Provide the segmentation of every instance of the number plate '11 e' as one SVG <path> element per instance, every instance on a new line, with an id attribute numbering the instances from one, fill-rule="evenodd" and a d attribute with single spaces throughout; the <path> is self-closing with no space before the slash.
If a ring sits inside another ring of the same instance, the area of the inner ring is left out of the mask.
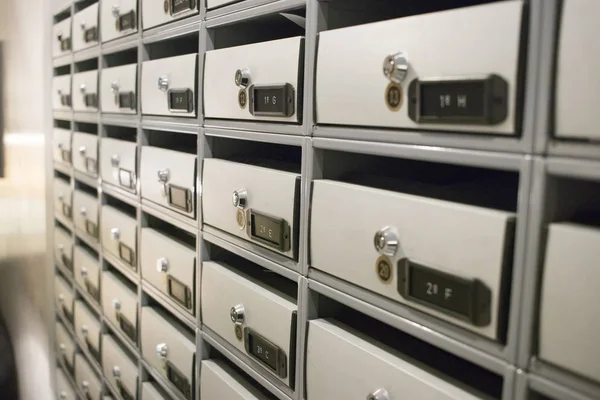
<path id="1" fill-rule="evenodd" d="M 405 298 L 427 306 L 468 322 L 476 326 L 485 326 L 490 323 L 491 291 L 478 279 L 469 280 L 414 263 L 407 259 L 398 260 L 398 292 Z"/>

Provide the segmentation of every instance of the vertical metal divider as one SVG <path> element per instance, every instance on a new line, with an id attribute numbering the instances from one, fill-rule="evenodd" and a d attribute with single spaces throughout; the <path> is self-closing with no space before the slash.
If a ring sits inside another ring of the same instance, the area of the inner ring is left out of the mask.
<path id="1" fill-rule="evenodd" d="M 515 372 L 515 383 L 513 389 L 512 395 L 512 399 L 517 400 L 527 400 L 528 396 L 528 389 L 527 376 L 524 370 L 518 368 Z"/>
<path id="2" fill-rule="evenodd" d="M 538 42 L 539 50 L 537 70 L 536 76 L 538 80 L 536 96 L 536 106 L 533 112 L 535 120 L 534 133 L 533 153 L 538 154 L 546 153 L 551 138 L 553 107 L 552 103 L 554 87 L 554 67 L 556 43 L 558 39 L 558 16 L 560 12 L 560 4 L 562 0 L 531 0 L 541 4 L 537 5 L 541 13 L 541 23 Z"/>
<path id="3" fill-rule="evenodd" d="M 530 360 L 534 350 L 534 338 L 537 322 L 537 304 L 540 270 L 539 260 L 542 243 L 541 237 L 546 213 L 545 200 L 545 194 L 547 186 L 547 178 L 544 158 L 535 157 L 533 161 L 532 176 L 532 181 L 529 212 L 527 216 L 528 222 L 528 231 L 525 244 L 525 263 L 526 267 L 522 278 L 522 292 L 519 328 L 518 356 L 516 360 L 516 365 L 521 368 L 528 369 Z"/>
<path id="4" fill-rule="evenodd" d="M 512 365 L 507 365 L 506 369 L 503 375 L 503 381 L 502 400 L 514 400 L 514 395 L 516 375 L 516 368 Z"/>

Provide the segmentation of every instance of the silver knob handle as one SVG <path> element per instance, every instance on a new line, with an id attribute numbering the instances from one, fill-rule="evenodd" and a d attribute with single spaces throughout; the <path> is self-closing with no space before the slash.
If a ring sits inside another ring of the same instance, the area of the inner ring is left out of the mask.
<path id="1" fill-rule="evenodd" d="M 111 12 L 114 18 L 118 18 L 120 15 L 120 10 L 118 5 L 113 5 L 111 9 Z"/>
<path id="2" fill-rule="evenodd" d="M 405 78 L 407 74 L 408 70 L 408 62 L 406 53 L 402 52 L 399 52 L 392 55 L 388 55 L 384 60 L 383 65 L 383 73 L 386 78 L 395 83 L 401 83 Z"/>
<path id="3" fill-rule="evenodd" d="M 59 244 L 57 247 L 59 252 L 63 253 L 64 251 L 64 246 L 63 244 Z"/>
<path id="4" fill-rule="evenodd" d="M 89 331 L 87 325 L 83 325 L 81 328 L 81 333 L 85 336 L 87 336 Z"/>
<path id="5" fill-rule="evenodd" d="M 65 148 L 64 147 L 63 143 L 58 143 L 57 147 L 61 150 Z"/>
<path id="6" fill-rule="evenodd" d="M 157 173 L 159 182 L 164 183 L 168 182 L 169 178 L 169 170 L 167 169 L 161 169 L 163 170 L 158 170 Z"/>
<path id="7" fill-rule="evenodd" d="M 67 397 L 67 393 L 65 391 L 61 391 L 59 394 L 59 399 L 61 400 L 65 400 L 69 397 Z"/>
<path id="8" fill-rule="evenodd" d="M 87 211 L 86 207 L 81 207 L 80 210 L 80 214 L 85 217 L 87 215 Z"/>
<path id="9" fill-rule="evenodd" d="M 163 257 L 161 258 L 159 258 L 156 262 L 156 266 L 157 272 L 167 272 L 168 268 L 168 259 Z"/>
<path id="10" fill-rule="evenodd" d="M 84 21 L 83 20 L 80 24 L 80 28 L 83 30 L 85 30 L 86 26 L 86 22 Z"/>
<path id="11" fill-rule="evenodd" d="M 232 195 L 232 204 L 236 207 L 242 209 L 244 209 L 247 205 L 247 191 L 244 189 L 239 189 L 235 191 L 234 191 Z"/>
<path id="12" fill-rule="evenodd" d="M 380 254 L 392 257 L 396 253 L 398 246 L 399 242 L 397 234 L 394 228 L 387 226 L 380 230 L 375 233 L 374 238 L 374 247 Z"/>
<path id="13" fill-rule="evenodd" d="M 120 229 L 118 228 L 112 228 L 110 231 L 112 239 L 115 240 L 119 240 L 120 236 Z"/>
<path id="14" fill-rule="evenodd" d="M 169 80 L 167 76 L 162 76 L 158 78 L 158 88 L 162 91 L 167 91 L 169 86 Z"/>
<path id="15" fill-rule="evenodd" d="M 58 95 L 62 95 L 62 89 L 57 89 L 57 91 Z"/>
<path id="16" fill-rule="evenodd" d="M 63 201 L 64 199 L 64 195 L 63 193 L 59 193 L 57 197 L 57 198 L 59 201 Z"/>
<path id="17" fill-rule="evenodd" d="M 112 373 L 113 377 L 117 378 L 117 379 L 121 377 L 121 375 L 120 368 L 117 366 L 113 366 L 112 371 Z"/>
<path id="18" fill-rule="evenodd" d="M 89 382 L 84 380 L 84 381 L 81 382 L 82 389 L 84 392 L 88 392 L 89 390 Z"/>
<path id="19" fill-rule="evenodd" d="M 238 304 L 230 309 L 230 318 L 233 323 L 238 324 L 242 324 L 244 321 L 244 312 L 245 310 L 243 305 L 242 304 Z"/>
<path id="20" fill-rule="evenodd" d="M 380 388 L 369 394 L 366 398 L 368 400 L 389 400 L 389 396 L 387 391 L 385 389 L 381 388 Z"/>
<path id="21" fill-rule="evenodd" d="M 64 293 L 63 295 L 62 293 L 58 295 L 58 299 L 59 303 L 64 303 L 65 298 Z"/>
<path id="22" fill-rule="evenodd" d="M 235 74 L 235 82 L 236 86 L 243 88 L 245 88 L 249 86 L 250 82 L 250 71 L 247 69 L 238 69 Z"/>
<path id="23" fill-rule="evenodd" d="M 112 300 L 112 303 L 113 307 L 116 311 L 120 311 L 121 309 L 121 303 L 119 299 L 116 298 Z"/>
<path id="24" fill-rule="evenodd" d="M 59 348 L 62 353 L 65 353 L 66 351 L 66 345 L 64 343 L 60 343 L 62 344 L 59 344 Z"/>
<path id="25" fill-rule="evenodd" d="M 120 86 L 118 82 L 117 81 L 113 81 L 112 83 L 111 81 L 111 85 L 110 89 L 112 93 L 115 93 L 119 91 L 119 86 Z"/>
<path id="26" fill-rule="evenodd" d="M 84 156 L 86 152 L 86 146 L 80 146 L 78 149 L 78 150 L 80 154 L 80 155 Z"/>
<path id="27" fill-rule="evenodd" d="M 80 91 L 81 93 L 85 93 L 86 91 L 86 84 L 84 83 L 83 82 L 80 86 Z"/>
<path id="28" fill-rule="evenodd" d="M 88 271 L 86 267 L 81 267 L 80 272 L 82 277 L 84 277 L 84 278 L 88 276 Z"/>
<path id="29" fill-rule="evenodd" d="M 163 343 L 156 345 L 156 350 L 157 354 L 159 357 L 164 359 L 167 357 L 168 353 L 168 348 L 167 344 Z"/>
<path id="30" fill-rule="evenodd" d="M 111 166 L 116 168 L 117 167 L 119 166 L 120 162 L 120 158 L 118 154 L 113 154 L 111 157 Z"/>
<path id="31" fill-rule="evenodd" d="M 61 41 L 62 40 L 63 34 L 62 32 L 57 32 L 57 40 Z"/>

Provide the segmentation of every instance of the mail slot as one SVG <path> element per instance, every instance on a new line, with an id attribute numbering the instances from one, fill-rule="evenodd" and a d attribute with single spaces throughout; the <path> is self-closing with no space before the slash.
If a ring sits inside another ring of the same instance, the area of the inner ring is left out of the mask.
<path id="1" fill-rule="evenodd" d="M 141 89 L 142 97 L 142 113 L 146 115 L 160 115 L 186 117 L 192 117 L 196 115 L 196 83 L 197 61 L 198 55 L 195 53 L 143 62 L 142 69 Z"/>
<path id="2" fill-rule="evenodd" d="M 236 348 L 254 360 L 268 372 L 289 386 L 294 387 L 296 325 L 297 305 L 288 295 L 266 287 L 254 278 L 237 273 L 225 264 L 210 261 L 202 263 L 202 318 L 204 324 Z"/>
<path id="3" fill-rule="evenodd" d="M 296 256 L 298 238 L 300 182 L 300 174 L 212 158 L 204 159 L 203 176 L 203 222 L 240 238 L 251 241 L 292 258 Z"/>
<path id="4" fill-rule="evenodd" d="M 136 114 L 138 98 L 137 93 L 137 64 L 128 64 L 116 67 L 104 68 L 101 71 L 100 86 L 100 96 L 101 112 L 107 113 Z"/>
<path id="5" fill-rule="evenodd" d="M 522 88 L 521 77 L 527 40 L 521 37 L 526 19 L 526 3 L 520 0 L 511 0 L 401 18 L 321 32 L 319 38 L 316 73 L 316 114 L 318 123 L 322 124 L 427 130 L 432 131 L 458 131 L 496 135 L 519 135 L 521 130 Z"/>
<path id="6" fill-rule="evenodd" d="M 294 37 L 240 46 L 207 51 L 205 58 L 204 77 L 204 100 L 205 118 L 212 118 L 275 121 L 296 123 L 300 122 L 301 113 L 302 83 L 304 37 Z"/>
<path id="7" fill-rule="evenodd" d="M 502 340 L 504 330 L 501 321 L 506 309 L 506 299 L 502 291 L 512 264 L 512 252 L 515 216 L 512 212 L 330 180 L 313 181 L 310 246 L 312 267 L 386 297 L 495 340 Z"/>
<path id="8" fill-rule="evenodd" d="M 600 272 L 596 261 L 599 256 L 600 228 L 567 222 L 558 222 L 549 224 L 545 252 L 541 291 L 539 331 L 539 356 L 544 360 L 591 380 L 600 381 L 600 345 L 597 339 L 600 334 L 600 322 L 593 316 L 600 298 Z"/>

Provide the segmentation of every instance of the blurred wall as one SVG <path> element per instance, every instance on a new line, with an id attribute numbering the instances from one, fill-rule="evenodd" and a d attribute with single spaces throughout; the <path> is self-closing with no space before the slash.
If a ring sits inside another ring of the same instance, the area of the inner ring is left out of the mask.
<path id="1" fill-rule="evenodd" d="M 46 178 L 51 176 L 51 171 L 45 168 L 45 159 L 50 150 L 45 147 L 44 121 L 50 121 L 48 112 L 43 108 L 49 93 L 48 79 L 50 72 L 49 38 L 45 33 L 49 28 L 50 0 L 32 0 L 28 1 L 0 0 L 0 41 L 4 42 L 2 110 L 5 132 L 4 136 L 6 177 L 0 180 L 0 313 L 6 322 L 14 347 L 21 400 L 42 400 L 54 398 L 50 386 L 51 369 L 50 330 L 53 309 L 50 295 L 51 277 L 46 250 Z"/>

